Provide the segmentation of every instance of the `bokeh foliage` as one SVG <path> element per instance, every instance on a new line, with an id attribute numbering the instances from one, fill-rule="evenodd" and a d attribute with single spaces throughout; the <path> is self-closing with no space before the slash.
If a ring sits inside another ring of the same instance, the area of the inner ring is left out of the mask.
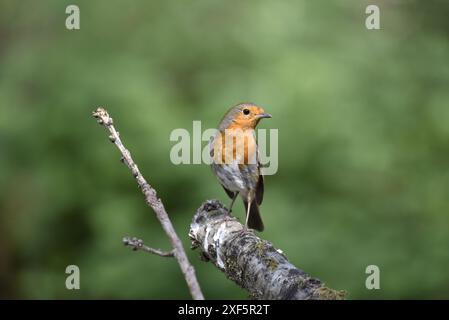
<path id="1" fill-rule="evenodd" d="M 189 222 L 197 207 L 207 198 L 228 199 L 206 165 L 173 165 L 169 160 L 169 133 L 176 128 L 191 128 L 193 120 L 201 120 L 204 128 L 215 127 L 228 106 L 243 101 L 253 101 L 274 115 L 262 127 L 279 129 L 279 173 L 266 178 L 266 196 L 261 210 L 267 227 L 263 235 L 286 253 L 291 261 L 334 288 L 348 290 L 350 298 L 449 298 L 449 4 L 445 1 L 209 1 L 21 1 L 3 0 L 0 5 L 0 298 L 190 298 L 181 274 L 174 260 L 132 252 L 121 244 L 122 235 L 141 236 L 150 246 L 168 249 L 168 241 L 151 211 L 147 208 L 129 172 L 120 163 L 118 154 L 89 114 L 97 105 L 106 105 L 116 121 L 122 137 L 145 176 L 155 186 L 187 248 Z M 196 252 L 188 252 L 207 298 L 247 298 L 246 294 L 210 265 L 199 261 Z M 381 30 L 371 32 L 365 28 L 365 6 L 371 2 L 381 6 Z M 65 266 L 75 264 L 81 268 L 81 291 L 65 290 Z M 381 268 L 381 291 L 368 291 L 365 287 L 365 268 L 372 263 Z M 78 4 L 81 11 L 81 30 L 65 30 L 66 5 Z M 233 212 L 243 217 L 243 206 L 238 202 Z"/>

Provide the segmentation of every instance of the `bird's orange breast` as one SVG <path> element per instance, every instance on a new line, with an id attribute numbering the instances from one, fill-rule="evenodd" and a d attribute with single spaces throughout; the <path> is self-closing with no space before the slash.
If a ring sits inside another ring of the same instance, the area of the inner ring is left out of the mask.
<path id="1" fill-rule="evenodd" d="M 225 129 L 225 132 L 219 132 L 215 138 L 213 147 L 214 149 L 213 157 L 215 163 L 228 164 L 233 163 L 236 161 L 240 164 L 257 164 L 257 145 L 254 130 L 250 129 L 244 130 L 233 128 Z"/>

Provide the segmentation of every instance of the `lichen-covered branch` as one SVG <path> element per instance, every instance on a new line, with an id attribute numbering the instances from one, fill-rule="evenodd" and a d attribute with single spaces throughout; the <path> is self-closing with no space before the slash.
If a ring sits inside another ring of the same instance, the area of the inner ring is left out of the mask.
<path id="1" fill-rule="evenodd" d="M 218 200 L 209 200 L 202 204 L 195 215 L 191 224 L 189 235 L 192 241 L 192 247 L 200 249 L 204 259 L 209 260 L 231 279 L 249 292 L 251 297 L 255 299 L 288 299 L 292 300 L 315 299 L 344 299 L 345 291 L 338 291 L 327 288 L 319 279 L 313 278 L 289 262 L 286 256 L 269 242 L 259 238 L 251 231 L 245 230 L 242 224 L 235 218 L 231 216 L 226 208 Z"/>
<path id="2" fill-rule="evenodd" d="M 186 281 L 193 299 L 199 300 L 203 300 L 204 298 L 197 280 L 193 266 L 189 262 L 181 241 L 176 233 L 162 202 L 157 196 L 156 190 L 150 186 L 141 173 L 131 156 L 130 152 L 126 149 L 121 140 L 118 132 L 113 125 L 113 120 L 104 108 L 99 108 L 91 114 L 96 118 L 98 122 L 108 130 L 110 134 L 109 138 L 119 150 L 122 156 L 122 162 L 131 170 L 132 174 L 145 198 L 147 205 L 153 209 L 162 227 L 169 239 L 173 248 L 173 254 L 178 263 Z"/>

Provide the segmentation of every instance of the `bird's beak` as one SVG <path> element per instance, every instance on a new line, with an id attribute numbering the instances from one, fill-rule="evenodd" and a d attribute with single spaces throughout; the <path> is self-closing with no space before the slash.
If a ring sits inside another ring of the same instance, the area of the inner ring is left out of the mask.
<path id="1" fill-rule="evenodd" d="M 258 114 L 257 117 L 258 119 L 265 118 L 272 118 L 272 115 L 267 113 L 260 113 L 262 114 Z"/>

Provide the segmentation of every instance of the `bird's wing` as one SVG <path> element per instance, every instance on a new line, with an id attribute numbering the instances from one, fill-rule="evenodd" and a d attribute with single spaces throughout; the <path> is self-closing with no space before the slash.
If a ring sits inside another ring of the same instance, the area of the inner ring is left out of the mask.
<path id="1" fill-rule="evenodd" d="M 257 162 L 259 174 L 259 178 L 256 187 L 256 193 L 255 198 L 258 205 L 261 205 L 263 200 L 264 190 L 264 178 L 262 174 L 261 173 L 261 167 L 260 160 L 259 149 L 257 149 Z"/>
<path id="2" fill-rule="evenodd" d="M 261 204 L 263 200 L 264 188 L 264 180 L 263 175 L 259 174 L 259 179 L 257 183 L 256 188 L 255 198 L 258 205 L 262 205 Z"/>
<path id="3" fill-rule="evenodd" d="M 223 188 L 227 194 L 231 199 L 234 199 L 235 195 L 235 192 L 228 190 L 223 184 L 222 186 Z"/>

